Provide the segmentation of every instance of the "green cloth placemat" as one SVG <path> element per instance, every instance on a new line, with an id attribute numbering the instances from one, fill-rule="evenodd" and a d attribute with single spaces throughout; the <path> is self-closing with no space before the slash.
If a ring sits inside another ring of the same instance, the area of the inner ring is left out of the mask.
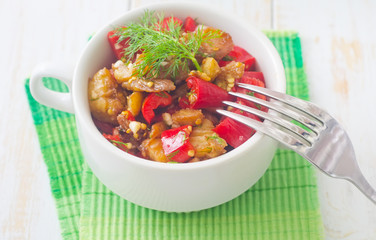
<path id="1" fill-rule="evenodd" d="M 25 86 L 41 149 L 50 177 L 51 191 L 55 200 L 62 232 L 63 239 L 104 240 L 121 239 L 153 240 L 184 239 L 190 240 L 199 239 L 212 240 L 231 239 L 323 239 L 323 228 L 321 219 L 315 174 L 312 166 L 298 155 L 289 150 L 278 150 L 269 168 L 265 174 L 254 186 L 237 198 L 220 206 L 198 212 L 188 213 L 168 213 L 147 209 L 130 203 L 114 194 L 98 181 L 84 161 L 80 148 L 75 126 L 74 115 L 62 112 L 40 105 L 30 96 L 28 79 Z M 294 32 L 268 31 L 266 33 L 276 47 L 282 59 L 285 69 L 287 81 L 287 93 L 308 100 L 308 88 L 303 66 L 300 40 L 298 34 Z M 45 80 L 49 88 L 67 92 L 66 86 L 57 81 Z"/>

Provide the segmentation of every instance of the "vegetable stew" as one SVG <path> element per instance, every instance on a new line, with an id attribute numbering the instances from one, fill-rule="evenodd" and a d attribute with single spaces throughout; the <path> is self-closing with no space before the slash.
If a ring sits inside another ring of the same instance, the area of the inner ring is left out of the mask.
<path id="1" fill-rule="evenodd" d="M 177 163 L 201 161 L 219 156 L 239 146 L 251 137 L 256 131 L 229 118 L 220 116 L 215 112 L 215 108 L 224 108 L 222 101 L 231 100 L 266 111 L 265 107 L 242 100 L 233 98 L 228 92 L 237 91 L 263 98 L 264 96 L 236 87 L 236 82 L 241 82 L 265 87 L 263 73 L 255 71 L 255 58 L 242 47 L 235 45 L 230 34 L 203 24 L 188 16 L 184 20 L 171 16 L 165 17 L 160 13 L 146 11 L 140 21 L 116 28 L 108 33 L 108 41 L 117 60 L 108 68 L 104 67 L 88 80 L 88 96 L 91 113 L 95 124 L 105 138 L 121 150 L 139 157 L 160 162 L 173 162 Z M 237 110 L 231 109 L 235 112 L 261 121 L 257 116 Z"/>

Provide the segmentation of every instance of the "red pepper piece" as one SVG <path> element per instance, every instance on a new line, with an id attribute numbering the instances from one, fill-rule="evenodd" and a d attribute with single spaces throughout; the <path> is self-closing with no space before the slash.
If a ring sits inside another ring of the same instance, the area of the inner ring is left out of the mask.
<path id="1" fill-rule="evenodd" d="M 242 83 L 249 84 L 261 87 L 265 87 L 265 83 L 261 80 L 257 78 L 251 77 L 255 74 L 249 74 L 249 72 L 245 73 L 241 79 L 237 80 Z M 264 95 L 250 91 L 240 87 L 236 87 L 236 92 L 242 93 L 253 96 L 264 100 L 268 99 Z M 259 104 L 254 103 L 249 101 L 241 100 L 241 103 L 248 106 L 256 108 L 265 112 L 268 110 L 267 108 Z M 239 97 L 237 101 L 240 101 Z M 254 75 L 259 75 L 258 73 Z"/>
<path id="2" fill-rule="evenodd" d="M 241 83 L 243 83 L 257 86 L 265 88 L 265 83 L 260 80 L 256 78 L 246 76 L 242 75 L 244 76 L 239 80 L 237 80 Z M 245 93 L 246 94 L 250 94 L 248 93 L 252 91 L 250 91 L 240 87 L 238 87 L 237 90 L 237 92 Z M 264 100 L 266 100 L 266 96 L 265 96 L 261 94 L 255 93 L 254 96 Z"/>
<path id="3" fill-rule="evenodd" d="M 184 96 L 180 98 L 178 102 L 179 103 L 179 107 L 182 109 L 187 108 L 189 108 L 190 104 L 188 98 L 185 96 Z"/>
<path id="4" fill-rule="evenodd" d="M 244 73 L 242 77 L 243 78 L 255 78 L 261 81 L 265 84 L 264 76 L 262 72 L 252 71 L 244 71 Z"/>
<path id="5" fill-rule="evenodd" d="M 150 124 L 154 118 L 156 113 L 153 111 L 159 107 L 165 107 L 171 104 L 172 102 L 172 98 L 167 92 L 163 91 L 164 92 L 155 92 L 151 93 L 144 99 L 142 107 L 142 113 L 145 120 Z"/>
<path id="6" fill-rule="evenodd" d="M 183 28 L 185 32 L 191 32 L 195 31 L 195 30 L 197 26 L 197 25 L 196 21 L 192 18 L 188 16 L 189 17 L 185 17 L 187 18 L 185 19 Z"/>
<path id="7" fill-rule="evenodd" d="M 162 22 L 161 25 L 161 29 L 163 30 L 167 30 L 167 31 L 169 30 L 169 26 L 168 26 L 171 21 L 173 21 L 177 24 L 181 26 L 183 25 L 183 21 L 180 19 L 176 17 L 165 17 Z"/>
<path id="8" fill-rule="evenodd" d="M 127 42 L 129 40 L 127 39 L 126 39 L 120 42 L 118 42 L 119 38 L 120 37 L 115 35 L 116 31 L 115 29 L 114 31 L 112 31 L 108 32 L 107 37 L 107 38 L 112 49 L 118 59 L 121 60 L 123 57 L 124 59 L 124 49 L 128 47 L 129 46 Z"/>
<path id="9" fill-rule="evenodd" d="M 223 105 L 222 101 L 231 100 L 231 97 L 226 90 L 225 90 L 210 82 L 205 81 L 196 77 L 192 76 L 186 79 L 188 88 L 191 90 L 189 94 L 188 92 L 189 107 L 195 109 L 218 107 L 224 106 Z"/>
<path id="10" fill-rule="evenodd" d="M 126 152 L 129 152 L 129 149 L 127 143 L 126 143 L 121 140 L 119 135 L 113 135 L 103 133 L 102 135 L 115 146 L 122 150 Z"/>
<path id="11" fill-rule="evenodd" d="M 134 121 L 135 121 L 135 117 L 133 115 L 129 110 L 126 110 L 121 113 L 121 114 L 125 116 L 127 120 Z"/>
<path id="12" fill-rule="evenodd" d="M 116 135 L 103 133 L 102 134 L 107 140 L 112 141 L 121 141 L 120 136 L 118 135 Z"/>
<path id="13" fill-rule="evenodd" d="M 229 63 L 230 63 L 232 58 L 230 58 L 227 56 L 224 57 L 224 58 L 218 61 L 218 65 L 221 67 L 223 67 L 227 65 Z"/>
<path id="14" fill-rule="evenodd" d="M 244 49 L 238 46 L 234 46 L 233 50 L 225 57 L 220 61 L 219 62 L 219 66 L 222 66 L 220 67 L 227 65 L 229 62 L 234 61 L 241 62 L 245 64 L 245 71 L 249 71 L 255 63 L 256 59 Z"/>
<path id="15" fill-rule="evenodd" d="M 239 122 L 228 117 L 226 117 L 212 130 L 215 132 L 222 138 L 226 140 L 227 143 L 231 146 L 235 148 L 239 146 L 249 139 L 256 131 L 252 128 L 249 127 Z M 251 118 L 260 121 L 260 119 L 256 116 L 238 109 L 234 109 L 232 112 L 240 114 Z"/>
<path id="16" fill-rule="evenodd" d="M 189 136 L 192 130 L 192 126 L 188 125 L 172 129 L 166 130 L 161 134 L 161 138 L 164 152 L 168 159 L 172 161 L 181 162 L 185 162 L 194 156 L 195 151 L 193 147 L 189 141 Z"/>

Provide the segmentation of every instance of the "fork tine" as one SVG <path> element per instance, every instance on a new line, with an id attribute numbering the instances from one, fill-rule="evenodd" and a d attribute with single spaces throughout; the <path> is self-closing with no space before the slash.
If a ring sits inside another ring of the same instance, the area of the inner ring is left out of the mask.
<path id="1" fill-rule="evenodd" d="M 286 116 L 299 122 L 311 130 L 317 135 L 323 126 L 323 123 L 315 118 L 313 119 L 303 115 L 289 108 L 283 108 L 279 105 L 278 105 L 274 102 L 262 100 L 262 99 L 252 96 L 236 92 L 229 92 L 229 94 L 261 105 L 278 112 Z"/>
<path id="2" fill-rule="evenodd" d="M 309 102 L 302 100 L 298 98 L 277 92 L 270 89 L 242 83 L 237 83 L 238 86 L 261 94 L 280 101 L 290 106 L 290 107 L 298 109 L 304 113 L 308 115 L 319 122 L 322 125 L 330 116 L 324 111 L 320 108 Z"/>
<path id="3" fill-rule="evenodd" d="M 251 107 L 237 103 L 232 102 L 228 101 L 223 101 L 223 103 L 227 105 L 250 113 L 262 118 L 262 119 L 271 121 L 272 122 L 284 128 L 288 131 L 290 131 L 298 136 L 301 140 L 302 141 L 306 141 L 309 146 L 311 146 L 315 138 L 316 140 L 316 135 L 315 135 L 311 132 L 305 130 L 297 125 L 294 124 L 278 116 L 273 115 Z"/>
<path id="4" fill-rule="evenodd" d="M 244 124 L 273 138 L 285 145 L 285 146 L 294 150 L 298 152 L 304 152 L 310 147 L 304 142 L 300 141 L 296 135 L 290 132 L 286 132 L 279 129 L 274 126 L 252 119 L 242 115 L 225 110 L 217 109 L 217 112 L 225 116 L 227 116 Z"/>

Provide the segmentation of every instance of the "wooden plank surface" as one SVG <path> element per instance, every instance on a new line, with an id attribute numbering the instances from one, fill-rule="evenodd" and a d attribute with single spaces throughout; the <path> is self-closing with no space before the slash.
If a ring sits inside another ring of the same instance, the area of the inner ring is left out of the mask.
<path id="1" fill-rule="evenodd" d="M 376 111 L 372 104 L 376 102 L 376 95 L 372 93 L 376 88 L 375 74 L 376 56 L 376 34 L 374 30 L 376 26 L 376 16 L 372 10 L 376 10 L 376 1 L 299 1 L 284 0 L 275 2 L 275 25 L 277 29 L 293 29 L 299 31 L 302 41 L 304 62 L 309 84 L 312 101 L 326 109 L 343 125 L 352 140 L 360 167 L 364 174 L 372 185 L 376 187 L 376 149 L 374 145 L 373 136 L 376 132 L 372 126 L 376 119 Z M 346 181 L 330 178 L 318 171 L 319 189 L 324 226 L 327 239 L 376 239 L 376 207 L 367 199 L 352 185 Z"/>
<path id="2" fill-rule="evenodd" d="M 0 5 L 0 23 L 4 33 L 0 39 L 0 65 L 3 73 L 0 82 L 0 160 L 0 239 L 60 239 L 60 232 L 53 200 L 50 193 L 47 173 L 42 158 L 23 87 L 24 79 L 29 76 L 33 68 L 42 61 L 58 62 L 63 61 L 76 61 L 88 38 L 92 34 L 105 23 L 130 9 L 157 1 L 134 0 L 130 1 L 99 1 L 79 0 L 75 1 L 19 0 L 1 0 Z M 261 29 L 289 29 L 299 31 L 302 40 L 303 56 L 310 87 L 312 101 L 324 107 L 344 125 L 353 141 L 360 167 L 373 186 L 376 186 L 376 149 L 373 142 L 374 128 L 369 127 L 376 121 L 376 113 L 372 103 L 376 103 L 376 82 L 373 78 L 376 74 L 376 17 L 374 13 L 376 9 L 376 2 L 364 0 L 360 1 L 336 1 L 260 0 L 247 1 L 243 0 L 191 0 L 195 2 L 204 2 L 223 9 L 242 18 L 247 22 Z M 376 207 L 372 204 L 354 187 L 345 181 L 332 179 L 318 172 L 319 190 L 326 239 L 376 239 Z"/>

